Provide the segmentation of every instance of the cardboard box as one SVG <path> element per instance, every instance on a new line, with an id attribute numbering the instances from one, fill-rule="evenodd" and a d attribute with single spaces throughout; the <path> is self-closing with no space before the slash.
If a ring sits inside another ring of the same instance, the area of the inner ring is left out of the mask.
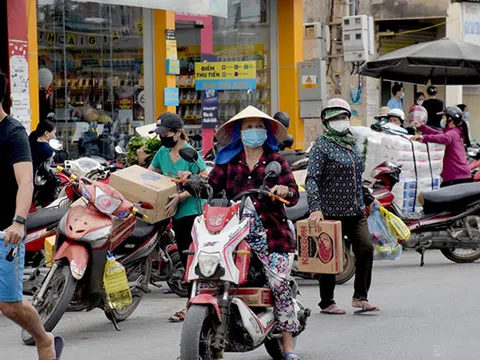
<path id="1" fill-rule="evenodd" d="M 343 262 L 344 258 L 343 249 L 343 241 L 342 230 L 340 221 L 323 221 L 313 229 L 309 225 L 308 220 L 302 220 L 297 222 L 298 265 L 298 270 L 301 272 L 323 274 L 337 274 L 343 271 Z"/>
<path id="2" fill-rule="evenodd" d="M 124 169 L 113 173 L 112 172 L 109 185 L 117 190 L 128 200 L 134 203 L 141 201 L 148 202 L 154 206 L 153 210 L 140 209 L 140 211 L 148 216 L 147 222 L 156 223 L 167 218 L 164 209 L 169 201 L 169 197 L 176 192 L 176 184 L 172 182 L 170 178 L 136 165 Z"/>

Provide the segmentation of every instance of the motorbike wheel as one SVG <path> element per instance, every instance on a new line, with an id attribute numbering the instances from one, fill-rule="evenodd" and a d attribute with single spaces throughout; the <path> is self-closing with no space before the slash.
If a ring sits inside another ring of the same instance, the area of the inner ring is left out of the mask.
<path id="1" fill-rule="evenodd" d="M 36 310 L 38 311 L 40 318 L 45 329 L 45 331 L 50 332 L 54 329 L 66 311 L 75 291 L 77 282 L 72 276 L 69 265 L 65 265 L 58 268 L 54 274 L 46 291 L 44 297 L 44 301 L 36 306 Z M 35 342 L 32 336 L 26 331 L 22 330 L 21 336 L 23 341 L 26 345 L 34 345 Z"/>
<path id="2" fill-rule="evenodd" d="M 458 263 L 471 263 L 475 261 L 480 259 L 480 248 L 478 249 L 441 249 L 442 254 L 448 259 L 453 262 Z"/>
<path id="3" fill-rule="evenodd" d="M 188 291 L 188 284 L 185 282 L 184 277 L 185 271 L 181 262 L 180 256 L 178 252 L 171 253 L 171 257 L 173 272 L 170 277 L 167 281 L 169 288 L 178 296 L 183 298 L 187 298 L 189 294 Z"/>
<path id="4" fill-rule="evenodd" d="M 352 253 L 348 247 L 344 247 L 344 266 L 343 271 L 336 275 L 336 284 L 343 284 L 347 282 L 354 276 L 356 267 L 355 264 L 355 257 Z"/>
<path id="5" fill-rule="evenodd" d="M 442 254 L 448 259 L 453 262 L 458 263 L 471 263 L 479 259 L 480 259 L 480 247 L 475 249 L 441 249 Z M 480 216 L 474 215 L 472 216 L 468 216 L 464 219 L 456 223 L 455 230 L 465 230 L 467 233 L 471 233 L 477 240 L 480 236 Z"/>
<path id="6" fill-rule="evenodd" d="M 189 309 L 182 328 L 181 341 L 181 354 L 180 358 L 183 360 L 196 360 L 200 359 L 205 360 L 215 360 L 219 359 L 218 355 L 213 347 L 213 345 L 215 334 L 215 324 L 209 307 L 198 305 L 192 305 Z"/>
<path id="7" fill-rule="evenodd" d="M 147 288 L 149 286 L 152 268 L 152 260 L 149 255 L 143 262 L 132 267 L 126 269 L 127 273 L 128 281 L 135 283 L 140 283 L 142 287 Z M 144 296 L 144 292 L 139 289 L 131 289 L 132 293 L 132 303 L 124 308 L 118 309 L 114 309 L 110 311 L 106 311 L 105 314 L 108 320 L 113 321 L 112 315 L 114 316 L 116 321 L 119 322 L 125 321 L 129 317 L 130 317 L 139 305 Z"/>
<path id="8" fill-rule="evenodd" d="M 283 348 L 282 339 L 280 338 L 271 338 L 273 339 L 266 340 L 264 344 L 265 347 L 267 352 L 272 359 L 277 360 L 281 360 L 284 358 L 283 355 Z M 296 340 L 298 339 L 294 336 L 293 341 L 294 347 L 296 344 Z"/>

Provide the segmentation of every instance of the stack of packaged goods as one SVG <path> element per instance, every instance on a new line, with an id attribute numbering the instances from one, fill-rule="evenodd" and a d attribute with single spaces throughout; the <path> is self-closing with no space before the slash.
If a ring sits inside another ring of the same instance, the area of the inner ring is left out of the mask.
<path id="1" fill-rule="evenodd" d="M 395 185 L 392 192 L 395 196 L 394 205 L 404 214 L 413 214 L 421 212 L 422 208 L 416 199 L 420 193 L 439 189 L 441 181 L 440 175 L 442 171 L 443 161 L 445 146 L 438 144 L 425 144 L 415 141 L 410 141 L 408 136 L 391 135 L 372 131 L 368 132 L 365 128 L 360 129 L 357 127 L 352 131 L 358 142 L 362 147 L 365 158 L 365 170 L 364 177 L 366 180 L 373 181 L 370 174 L 373 169 L 384 161 L 390 161 L 401 167 L 400 182 Z"/>

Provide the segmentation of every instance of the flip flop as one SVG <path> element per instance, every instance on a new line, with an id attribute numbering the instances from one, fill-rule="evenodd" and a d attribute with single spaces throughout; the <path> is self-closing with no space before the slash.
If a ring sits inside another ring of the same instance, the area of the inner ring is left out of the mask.
<path id="1" fill-rule="evenodd" d="M 58 336 L 54 338 L 54 344 L 55 348 L 56 356 L 55 360 L 60 360 L 63 352 L 64 346 L 65 343 L 63 338 Z"/>
<path id="2" fill-rule="evenodd" d="M 283 360 L 301 360 L 298 354 L 291 352 L 289 352 L 285 354 Z"/>
<path id="3" fill-rule="evenodd" d="M 346 313 L 346 311 L 340 308 L 335 304 L 333 304 L 328 307 L 324 309 L 321 310 L 321 314 L 334 315 L 345 315 Z"/>
<path id="4" fill-rule="evenodd" d="M 354 310 L 354 314 L 359 315 L 359 314 L 363 314 L 367 313 L 376 312 L 380 311 L 380 309 L 374 306 L 369 307 L 371 308 L 363 308 L 359 310 L 355 311 Z"/>
<path id="5" fill-rule="evenodd" d="M 175 323 L 182 322 L 184 321 L 186 316 L 186 312 L 182 310 L 182 311 L 177 312 L 169 318 L 169 321 Z"/>

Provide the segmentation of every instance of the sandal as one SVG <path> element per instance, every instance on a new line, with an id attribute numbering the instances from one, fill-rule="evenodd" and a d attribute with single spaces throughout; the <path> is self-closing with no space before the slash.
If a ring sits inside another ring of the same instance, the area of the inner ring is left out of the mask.
<path id="1" fill-rule="evenodd" d="M 355 308 L 359 308 L 360 310 L 355 311 L 354 314 L 362 314 L 372 312 L 377 312 L 381 310 L 376 307 L 376 306 L 370 304 L 368 301 L 364 300 L 353 300 L 352 302 L 352 306 Z M 356 305 L 353 303 L 357 302 L 357 304 Z"/>
<path id="2" fill-rule="evenodd" d="M 298 354 L 291 352 L 289 352 L 285 354 L 283 360 L 301 360 Z"/>
<path id="3" fill-rule="evenodd" d="M 183 322 L 185 319 L 187 312 L 186 308 L 181 311 L 177 312 L 169 318 L 169 321 L 172 322 L 176 323 L 179 322 Z"/>
<path id="4" fill-rule="evenodd" d="M 322 315 L 323 314 L 332 315 L 345 315 L 346 313 L 346 311 L 340 308 L 335 304 L 333 304 L 328 307 L 324 309 L 321 310 Z"/>

